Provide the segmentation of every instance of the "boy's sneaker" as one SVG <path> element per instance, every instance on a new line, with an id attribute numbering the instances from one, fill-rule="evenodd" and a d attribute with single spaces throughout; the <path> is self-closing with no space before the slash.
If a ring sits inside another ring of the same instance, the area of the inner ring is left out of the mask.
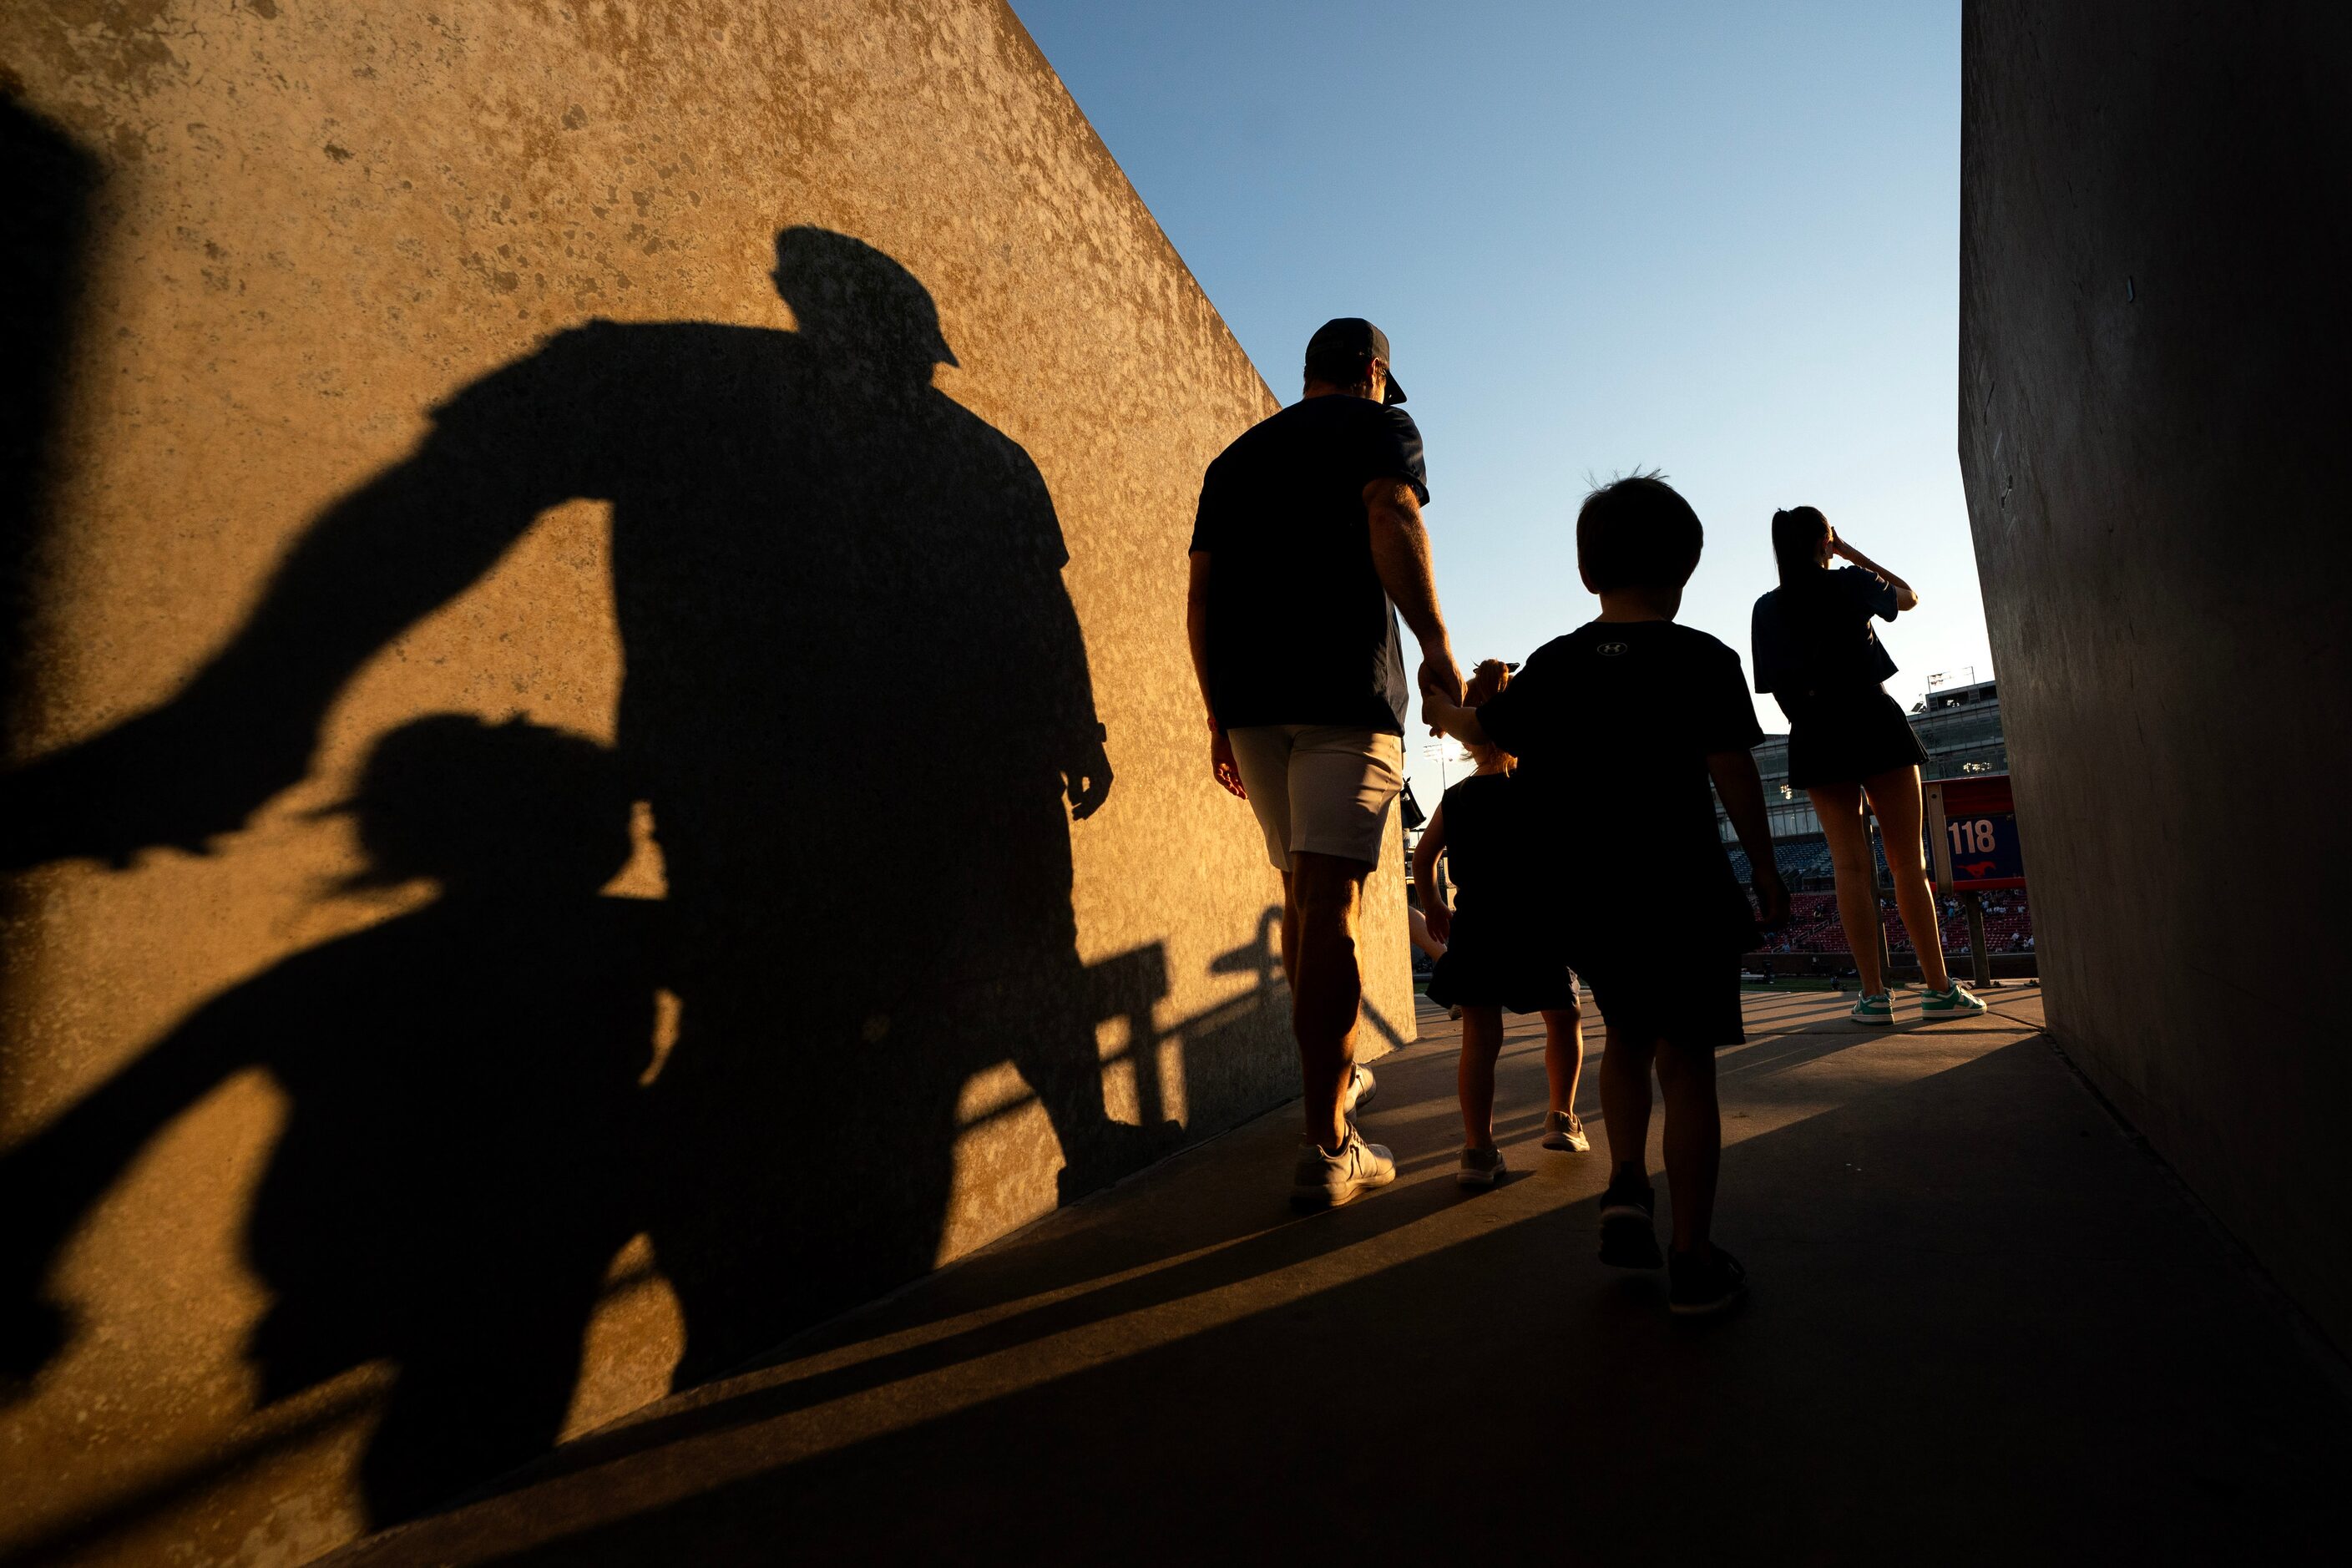
<path id="1" fill-rule="evenodd" d="M 1605 1265 L 1623 1268 L 1655 1269 L 1664 1262 L 1654 1234 L 1654 1191 L 1643 1176 L 1622 1173 L 1612 1178 L 1601 1202 L 1600 1261 Z"/>
<path id="2" fill-rule="evenodd" d="M 1891 1026 L 1894 1021 L 1890 993 L 1885 992 L 1864 994 L 1850 1011 L 1850 1016 L 1855 1023 L 1869 1026 Z"/>
<path id="3" fill-rule="evenodd" d="M 1703 1260 L 1677 1251 L 1669 1261 L 1669 1308 L 1676 1315 L 1700 1315 L 1719 1311 L 1735 1304 L 1744 1293 L 1746 1279 L 1744 1268 L 1724 1249 L 1717 1246 Z"/>
<path id="4" fill-rule="evenodd" d="M 1457 1185 L 1473 1188 L 1490 1188 L 1496 1184 L 1507 1168 L 1500 1148 L 1491 1146 L 1485 1149 L 1465 1147 L 1462 1152 L 1456 1175 Z"/>
<path id="5" fill-rule="evenodd" d="M 1987 1004 L 1955 981 L 1947 990 L 1924 992 L 1920 1008 L 1923 1020 L 1929 1020 L 1978 1016 L 1988 1012 Z"/>
<path id="6" fill-rule="evenodd" d="M 1292 1199 L 1294 1206 L 1303 1209 L 1332 1208 L 1345 1204 L 1366 1189 L 1392 1182 L 1397 1172 L 1392 1155 L 1387 1147 L 1365 1142 L 1350 1122 L 1346 1141 L 1336 1152 L 1328 1152 L 1313 1143 L 1303 1140 L 1295 1173 Z"/>
<path id="7" fill-rule="evenodd" d="M 1562 1152 L 1590 1152 L 1591 1142 L 1579 1120 L 1573 1113 L 1547 1112 L 1542 1147 L 1548 1150 Z"/>
<path id="8" fill-rule="evenodd" d="M 1360 1065 L 1352 1066 L 1350 1080 L 1344 1092 L 1341 1111 L 1343 1117 L 1352 1118 L 1357 1110 L 1371 1101 L 1377 1091 L 1377 1080 L 1369 1069 Z"/>

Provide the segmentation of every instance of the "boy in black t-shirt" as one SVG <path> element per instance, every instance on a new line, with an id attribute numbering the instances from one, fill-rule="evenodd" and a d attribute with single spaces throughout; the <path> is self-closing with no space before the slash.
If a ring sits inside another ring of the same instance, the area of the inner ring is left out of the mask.
<path id="1" fill-rule="evenodd" d="M 1622 1268 L 1659 1267 L 1646 1149 L 1653 1064 L 1664 1096 L 1667 1173 L 1674 1202 L 1669 1304 L 1680 1314 L 1727 1307 L 1744 1289 L 1744 1269 L 1708 1238 L 1721 1141 L 1713 1057 L 1717 1047 L 1744 1042 L 1738 958 L 1757 942 L 1756 922 L 1718 837 L 1708 782 L 1720 795 L 1754 870 L 1753 889 L 1767 926 L 1785 921 L 1789 899 L 1774 867 L 1762 788 L 1750 750 L 1761 740 L 1738 655 L 1713 637 L 1673 622 L 1703 547 L 1703 527 L 1686 502 L 1657 476 L 1634 476 L 1599 489 L 1586 499 L 1577 521 L 1580 576 L 1602 605 L 1599 618 L 1537 650 L 1501 695 L 1474 710 L 1428 691 L 1424 718 L 1468 744 L 1494 744 L 1520 758 L 1519 781 L 1541 802 L 1542 841 L 1528 846 L 1574 894 L 1558 931 L 1566 956 L 1591 984 L 1607 1028 L 1601 1086 L 1613 1173 L 1601 1207 L 1601 1261 Z"/>

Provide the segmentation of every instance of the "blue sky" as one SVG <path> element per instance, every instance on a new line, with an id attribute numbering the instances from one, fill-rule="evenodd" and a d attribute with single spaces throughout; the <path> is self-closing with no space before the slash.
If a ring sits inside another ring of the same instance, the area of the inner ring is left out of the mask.
<path id="1" fill-rule="evenodd" d="M 1277 395 L 1295 399 L 1304 340 L 1328 316 L 1362 313 L 1384 327 L 1428 446 L 1439 590 L 1459 655 L 1517 658 L 1595 612 L 1575 573 L 1571 520 L 1589 478 L 1659 466 L 1696 506 L 1709 540 L 1681 617 L 1748 653 L 1748 611 L 1773 580 L 1767 530 L 1775 507 L 1810 502 L 1923 594 L 1922 608 L 1882 631 L 1902 668 L 1888 689 L 1908 705 L 1933 672 L 1990 665 L 1955 449 L 1959 47 L 1958 0 L 1847 5 L 1401 4 L 1370 0 L 1197 0 L 1153 6 L 1112 0 L 1012 0 L 1017 12 Z M 1407 738 L 1425 801 L 1436 781 L 1423 734 Z M 1763 698 L 1765 728 L 1786 727 Z"/>

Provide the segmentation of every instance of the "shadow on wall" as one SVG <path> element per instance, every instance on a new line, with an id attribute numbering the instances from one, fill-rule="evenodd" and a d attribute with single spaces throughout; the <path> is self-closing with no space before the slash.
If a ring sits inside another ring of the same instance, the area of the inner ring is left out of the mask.
<path id="1" fill-rule="evenodd" d="M 583 1337 L 614 1254 L 644 1226 L 634 1176 L 645 1168 L 640 1079 L 651 1075 L 656 989 L 664 979 L 656 902 L 597 896 L 631 857 L 631 796 L 614 754 L 585 738 L 520 722 L 497 727 L 449 713 L 404 724 L 375 745 L 352 803 L 373 886 L 434 879 L 440 896 L 418 910 L 301 953 L 219 996 L 5 1159 L 6 1190 L 21 1259 L 41 1263 L 152 1134 L 240 1068 L 266 1068 L 291 1104 L 246 1224 L 245 1256 L 273 1300 L 247 1346 L 266 1405 L 378 1358 L 397 1364 L 395 1389 L 362 1468 L 365 1495 L 381 1518 L 405 1515 L 551 1441 L 567 1411 Z"/>
<path id="2" fill-rule="evenodd" d="M 930 384 L 935 363 L 954 362 L 926 289 L 888 257 L 841 234 L 795 227 L 778 236 L 775 280 L 800 329 L 590 322 L 457 393 L 413 454 L 337 502 L 305 531 L 233 640 L 165 704 L 0 781 L 0 861 L 11 867 L 206 844 L 306 773 L 322 715 L 365 660 L 482 575 L 542 510 L 579 497 L 612 503 L 614 589 L 626 668 L 614 749 L 539 727 L 434 715 L 380 738 L 351 809 L 377 881 L 434 880 L 439 896 L 415 913 L 301 954 L 217 999 L 0 1165 L 8 1230 L 0 1291 L 6 1370 L 29 1374 L 58 1351 L 67 1326 L 36 1304 L 58 1247 L 147 1140 L 231 1070 L 265 1066 L 292 1102 L 247 1229 L 248 1257 L 278 1301 L 248 1347 L 270 1400 L 377 1357 L 399 1370 L 362 1472 L 373 1521 L 399 1519 L 546 1447 L 563 1421 L 584 1324 L 616 1247 L 646 1232 L 686 1321 L 682 1387 L 934 1265 L 949 1209 L 960 1095 L 974 1073 L 1012 1060 L 1045 1108 L 1065 1155 L 1064 1195 L 1089 1191 L 1167 1150 L 1180 1131 L 1143 1092 L 1144 1126 L 1107 1114 L 1097 1024 L 1124 1016 L 1136 1057 L 1168 979 L 1156 947 L 1089 972 L 1076 952 L 1069 821 L 1100 808 L 1112 784 L 1052 500 L 1025 452 Z M 669 882 L 661 904 L 597 895 L 627 854 L 630 804 L 649 800 Z M 1260 936 L 1261 984 L 1233 1018 L 1202 1020 L 1211 1042 L 1269 1003 L 1272 947 Z M 654 1055 L 656 990 L 677 997 L 676 1042 Z"/>
<path id="3" fill-rule="evenodd" d="M 24 666 L 31 618 L 31 584 L 39 542 L 37 521 L 47 476 L 46 459 L 58 419 L 67 352 L 86 244 L 88 204 L 97 184 L 95 163 L 58 130 L 0 95 L 0 209 L 7 221 L 0 235 L 0 679 L 7 683 L 0 710 L 0 761 L 18 755 Z"/>

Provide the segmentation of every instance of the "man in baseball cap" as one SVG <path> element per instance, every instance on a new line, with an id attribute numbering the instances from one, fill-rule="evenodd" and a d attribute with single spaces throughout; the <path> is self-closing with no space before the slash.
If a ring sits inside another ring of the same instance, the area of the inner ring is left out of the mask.
<path id="1" fill-rule="evenodd" d="M 1303 398 L 1242 434 L 1207 469 L 1191 547 L 1188 629 L 1211 731 L 1213 774 L 1253 807 L 1284 887 L 1283 950 L 1302 1069 L 1306 1123 L 1292 1194 L 1299 1206 L 1332 1206 L 1395 1177 L 1391 1152 L 1358 1133 L 1352 1112 L 1374 1089 L 1371 1075 L 1353 1062 L 1362 980 L 1357 956 L 1362 884 L 1381 857 L 1390 808 L 1402 784 L 1402 737 L 1412 692 L 1433 686 L 1459 699 L 1463 682 L 1439 612 L 1421 508 L 1428 498 L 1421 437 L 1392 374 L 1387 336 L 1363 318 L 1338 318 L 1316 331 L 1306 348 Z M 1423 654 L 1417 676 L 1405 670 L 1398 626 L 1401 613 Z"/>
<path id="2" fill-rule="evenodd" d="M 1375 361 L 1382 368 L 1384 392 L 1358 395 L 1374 396 L 1386 406 L 1404 404 L 1406 393 L 1394 376 L 1389 341 L 1377 326 L 1363 318 L 1335 318 L 1313 333 L 1306 351 L 1305 377 L 1310 385 L 1318 382 L 1349 391 L 1367 381 L 1369 368 Z"/>

